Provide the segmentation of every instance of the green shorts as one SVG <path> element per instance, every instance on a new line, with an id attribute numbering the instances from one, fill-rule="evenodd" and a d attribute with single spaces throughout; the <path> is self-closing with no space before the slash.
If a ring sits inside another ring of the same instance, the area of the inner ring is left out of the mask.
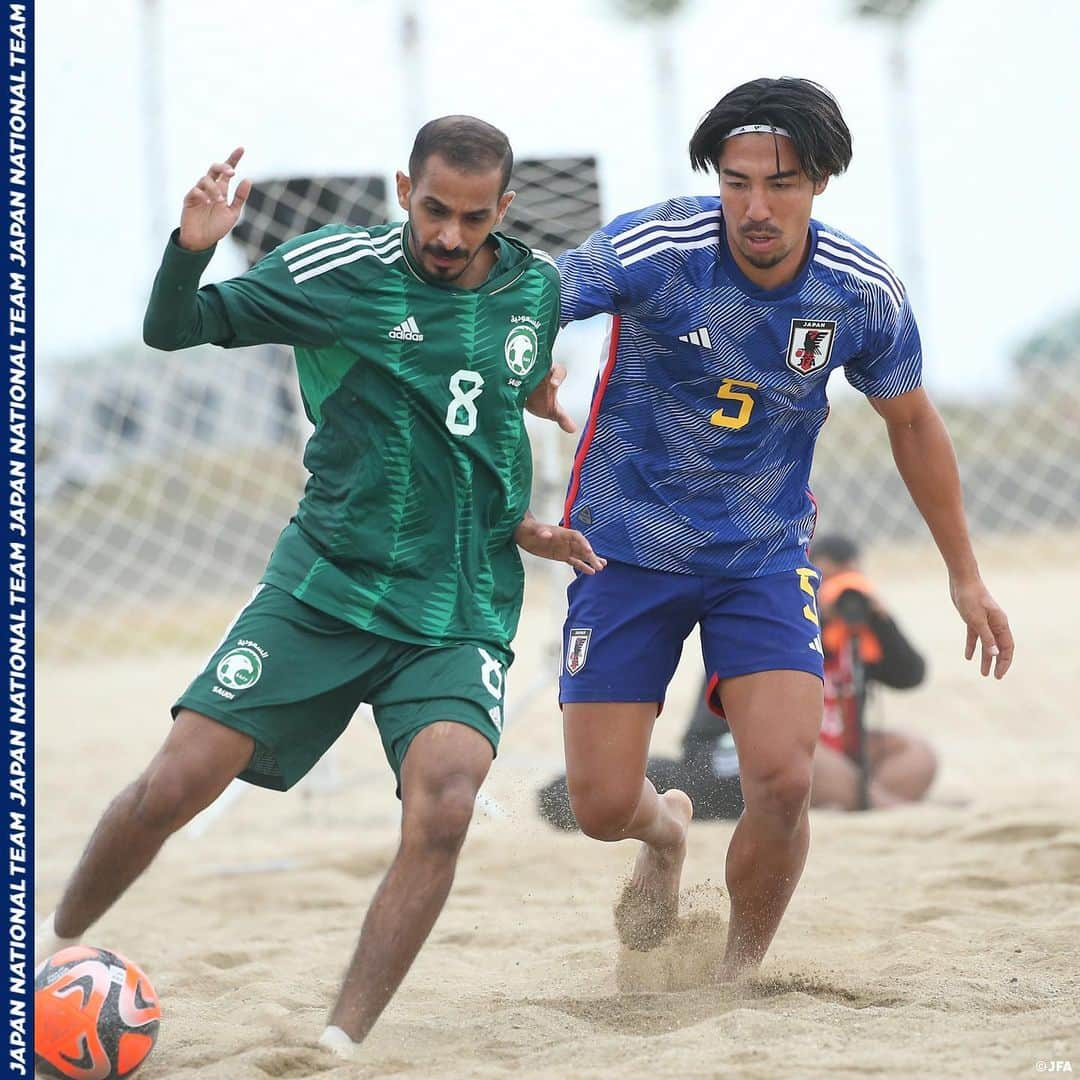
<path id="1" fill-rule="evenodd" d="M 513 657 L 499 647 L 468 644 L 429 646 L 405 643 L 368 633 L 310 606 L 274 586 L 262 584 L 237 617 L 205 667 L 171 709 L 174 718 L 180 709 L 190 709 L 255 738 L 254 756 L 239 778 L 263 787 L 287 791 L 311 769 L 345 729 L 360 703 L 371 704 L 387 759 L 399 780 L 402 763 L 413 738 L 424 728 L 439 721 L 454 721 L 472 727 L 487 738 L 497 753 L 503 718 L 505 673 Z"/>

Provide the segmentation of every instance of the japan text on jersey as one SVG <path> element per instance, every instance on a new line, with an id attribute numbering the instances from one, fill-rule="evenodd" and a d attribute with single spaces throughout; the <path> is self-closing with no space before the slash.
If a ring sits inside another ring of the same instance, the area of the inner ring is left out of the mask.
<path id="1" fill-rule="evenodd" d="M 795 279 L 779 289 L 763 291 L 741 273 L 726 245 L 720 199 L 688 196 L 622 216 L 558 259 L 562 282 L 562 323 L 606 312 L 615 318 L 575 461 L 566 502 L 566 522 L 585 531 L 598 555 L 659 570 L 744 577 L 780 572 L 802 565 L 817 513 L 808 482 L 814 443 L 828 412 L 826 383 L 833 370 L 843 367 L 849 383 L 868 396 L 888 398 L 921 385 L 921 353 L 917 327 L 902 284 L 885 262 L 844 234 L 812 220 L 808 259 Z"/>

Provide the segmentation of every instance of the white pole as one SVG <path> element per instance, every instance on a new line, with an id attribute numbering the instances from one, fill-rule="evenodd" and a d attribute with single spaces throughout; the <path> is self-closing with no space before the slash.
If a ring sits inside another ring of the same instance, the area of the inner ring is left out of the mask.
<path id="1" fill-rule="evenodd" d="M 672 16 L 658 19 L 652 30 L 653 53 L 656 88 L 655 106 L 657 130 L 657 146 L 660 163 L 661 194 L 663 198 L 671 198 L 684 192 L 687 154 L 679 121 L 679 100 L 676 55 L 676 19 Z"/>
<path id="2" fill-rule="evenodd" d="M 914 109 L 908 40 L 908 19 L 900 17 L 890 21 L 887 62 L 889 74 L 890 105 L 892 117 L 894 167 L 898 220 L 901 225 L 898 252 L 898 262 L 916 317 L 925 317 L 923 270 L 923 253 L 921 233 L 922 210 L 920 204 Z"/>
<path id="3" fill-rule="evenodd" d="M 168 199 L 163 100 L 164 94 L 162 74 L 163 68 L 161 41 L 161 0 L 141 0 L 139 11 L 139 31 L 141 70 L 140 78 L 142 102 L 146 186 L 150 243 L 148 251 L 149 271 L 146 280 L 151 281 L 160 259 L 160 254 L 172 225 Z"/>
<path id="4" fill-rule="evenodd" d="M 892 170 L 899 229 L 897 268 L 904 280 L 916 317 L 925 317 L 924 303 L 928 299 L 924 290 L 922 252 L 921 225 L 913 90 L 910 66 L 909 27 L 921 0 L 852 0 L 855 16 L 885 20 L 887 36 L 887 91 L 891 116 Z"/>
<path id="5" fill-rule="evenodd" d="M 400 41 L 402 64 L 403 117 L 410 142 L 421 126 L 429 119 L 427 115 L 425 76 L 422 53 L 423 35 L 423 0 L 402 0 L 400 7 Z"/>

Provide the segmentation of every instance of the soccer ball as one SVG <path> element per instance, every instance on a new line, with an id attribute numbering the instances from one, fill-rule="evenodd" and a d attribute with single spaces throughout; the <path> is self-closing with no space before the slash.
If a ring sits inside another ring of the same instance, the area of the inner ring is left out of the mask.
<path id="1" fill-rule="evenodd" d="M 147 1058 L 156 1040 L 161 1014 L 157 996 L 144 971 L 115 952 L 84 946 L 72 946 L 57 952 L 39 965 L 35 973 L 34 1032 L 35 1064 L 39 1075 L 77 1080 L 111 1080 L 132 1075 Z"/>

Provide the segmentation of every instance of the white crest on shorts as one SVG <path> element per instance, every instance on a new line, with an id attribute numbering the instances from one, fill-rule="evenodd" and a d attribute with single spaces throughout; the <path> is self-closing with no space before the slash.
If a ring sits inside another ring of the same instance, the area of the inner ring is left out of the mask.
<path id="1" fill-rule="evenodd" d="M 254 685 L 262 675 L 262 659 L 254 649 L 246 647 L 239 647 L 231 650 L 219 661 L 216 670 L 217 681 L 223 686 L 233 690 L 245 690 Z"/>
<path id="2" fill-rule="evenodd" d="M 592 632 L 591 628 L 576 628 L 570 630 L 565 663 L 567 673 L 572 676 L 577 674 L 585 665 Z"/>

